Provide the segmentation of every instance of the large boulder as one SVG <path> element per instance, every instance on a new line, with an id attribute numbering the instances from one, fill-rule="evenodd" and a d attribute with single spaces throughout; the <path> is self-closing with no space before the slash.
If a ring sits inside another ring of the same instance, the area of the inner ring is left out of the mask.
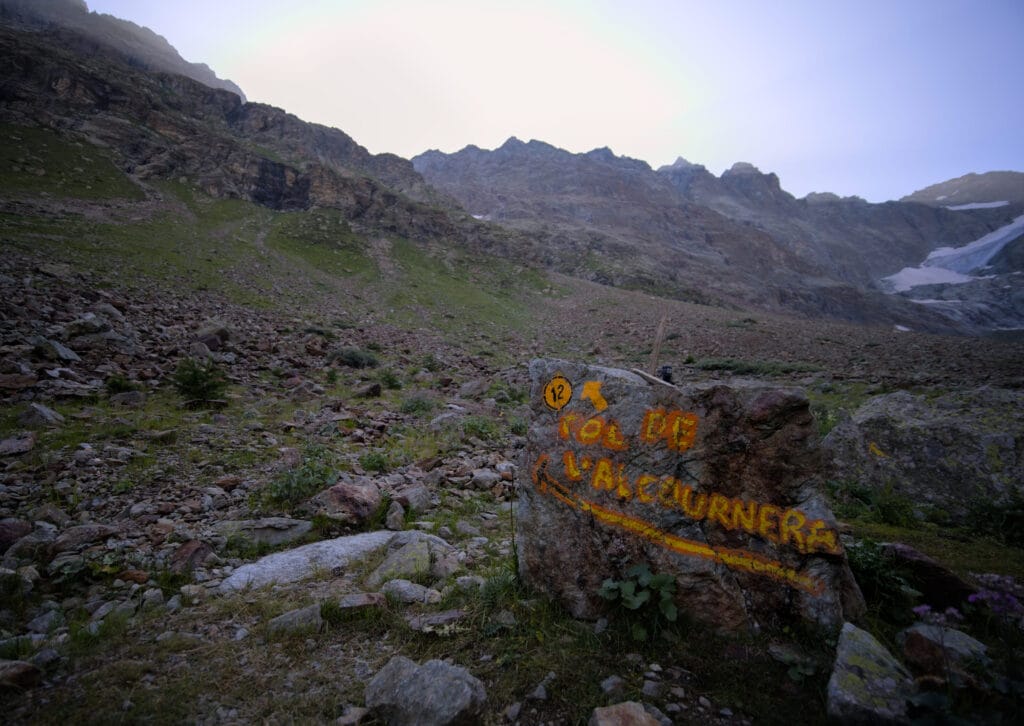
<path id="1" fill-rule="evenodd" d="M 972 507 L 989 507 L 1024 494 L 1024 391 L 985 387 L 974 390 L 954 392 L 932 399 L 902 391 L 871 398 L 851 416 L 839 422 L 823 443 L 833 462 L 835 480 L 853 482 L 880 490 L 888 487 L 914 503 L 923 515 L 928 508 L 944 511 L 955 518 L 963 517 Z"/>
<path id="2" fill-rule="evenodd" d="M 365 690 L 366 706 L 391 726 L 445 726 L 463 724 L 468 725 L 482 723 L 482 710 L 486 700 L 486 694 L 483 684 L 465 669 L 439 660 L 429 660 L 421 666 L 402 656 L 394 656 L 370 681 Z"/>
<path id="3" fill-rule="evenodd" d="M 355 477 L 351 479 L 347 478 L 320 492 L 307 503 L 306 510 L 315 515 L 321 515 L 338 521 L 356 525 L 365 524 L 378 510 L 383 502 L 380 488 L 375 481 L 367 477 Z"/>
<path id="4" fill-rule="evenodd" d="M 531 362 L 533 416 L 516 512 L 519 571 L 526 582 L 564 604 L 576 617 L 597 618 L 608 604 L 597 594 L 605 579 L 624 580 L 632 565 L 646 564 L 651 572 L 671 574 L 675 582 L 674 603 L 694 616 L 731 630 L 778 624 L 801 618 L 834 628 L 863 610 L 863 600 L 847 565 L 834 518 L 821 492 L 819 443 L 806 396 L 798 390 L 751 385 L 710 384 L 678 388 L 625 371 L 550 360 Z"/>

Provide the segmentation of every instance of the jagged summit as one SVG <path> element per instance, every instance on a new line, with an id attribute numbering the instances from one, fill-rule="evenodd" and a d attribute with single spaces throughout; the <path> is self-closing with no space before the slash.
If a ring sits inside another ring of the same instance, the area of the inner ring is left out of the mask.
<path id="1" fill-rule="evenodd" d="M 670 165 L 663 165 L 656 170 L 659 172 L 682 171 L 697 170 L 706 170 L 706 167 L 700 164 L 690 162 L 682 156 L 678 156 L 676 160 Z"/>
<path id="2" fill-rule="evenodd" d="M 729 169 L 723 172 L 723 177 L 727 176 L 744 174 L 747 175 L 762 174 L 759 168 L 748 162 L 739 161 L 734 163 Z"/>

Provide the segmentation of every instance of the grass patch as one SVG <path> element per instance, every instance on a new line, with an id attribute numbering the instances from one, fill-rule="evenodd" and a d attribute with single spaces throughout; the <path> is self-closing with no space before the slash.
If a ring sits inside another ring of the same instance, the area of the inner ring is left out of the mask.
<path id="1" fill-rule="evenodd" d="M 970 572 L 988 572 L 1013 576 L 1024 581 L 1024 550 L 1005 546 L 991 539 L 976 536 L 970 533 L 923 522 L 918 528 L 909 529 L 888 524 L 861 520 L 851 520 L 851 524 L 856 536 L 882 542 L 897 541 L 910 545 L 942 563 L 962 577 L 968 577 Z"/>
<path id="2" fill-rule="evenodd" d="M 56 196 L 83 199 L 101 199 L 122 198 L 132 200 L 144 200 L 144 193 L 114 164 L 110 152 L 87 143 L 62 137 L 50 129 L 0 124 L 0 188 L 8 195 L 39 195 L 44 193 Z"/>

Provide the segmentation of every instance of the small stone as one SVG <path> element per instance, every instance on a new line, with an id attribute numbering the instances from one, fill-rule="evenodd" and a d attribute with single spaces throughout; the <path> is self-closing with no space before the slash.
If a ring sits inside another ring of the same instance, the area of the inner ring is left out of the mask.
<path id="1" fill-rule="evenodd" d="M 630 701 L 604 707 L 595 708 L 588 722 L 588 726 L 660 726 L 659 721 L 649 714 L 640 703 Z"/>
<path id="2" fill-rule="evenodd" d="M 644 680 L 641 690 L 644 696 L 655 699 L 660 698 L 663 690 L 663 684 L 657 681 L 649 680 Z"/>
<path id="3" fill-rule="evenodd" d="M 162 590 L 158 588 L 151 588 L 142 593 L 142 607 L 144 610 L 153 608 L 164 604 L 165 600 Z"/>
<path id="4" fill-rule="evenodd" d="M 381 589 L 382 593 L 396 599 L 401 603 L 412 604 L 435 603 L 440 602 L 441 594 L 436 590 L 402 579 L 394 579 L 384 584 Z"/>
<path id="5" fill-rule="evenodd" d="M 323 625 L 321 614 L 321 607 L 319 603 L 287 612 L 272 619 L 268 624 L 268 633 L 273 634 L 295 633 L 309 631 L 319 631 Z"/>
<path id="6" fill-rule="evenodd" d="M 719 715 L 723 717 L 729 718 L 733 716 L 733 712 L 729 708 L 725 707 L 719 710 Z"/>
<path id="7" fill-rule="evenodd" d="M 187 584 L 180 588 L 181 603 L 189 605 L 193 605 L 198 603 L 205 599 L 206 590 L 203 586 L 194 584 Z"/>
<path id="8" fill-rule="evenodd" d="M 394 531 L 399 531 L 405 528 L 405 508 L 397 501 L 392 501 L 388 509 L 385 522 L 387 529 Z"/>
<path id="9" fill-rule="evenodd" d="M 709 699 L 704 696 L 700 696 L 698 700 L 698 704 L 705 709 L 710 709 L 712 704 Z"/>
<path id="10" fill-rule="evenodd" d="M 460 620 L 467 616 L 465 611 L 457 609 L 428 614 L 412 616 L 407 616 L 406 620 L 410 628 L 419 632 L 432 632 L 443 633 L 447 629 L 452 627 Z"/>
<path id="11" fill-rule="evenodd" d="M 335 726 L 355 726 L 363 720 L 369 712 L 369 709 L 350 705 L 344 711 L 334 722 Z"/>
<path id="12" fill-rule="evenodd" d="M 611 695 L 621 693 L 625 688 L 625 680 L 621 677 L 617 675 L 612 675 L 602 681 L 600 686 L 603 693 Z"/>
<path id="13" fill-rule="evenodd" d="M 351 593 L 343 596 L 337 603 L 341 609 L 352 610 L 383 607 L 386 603 L 386 598 L 384 593 Z"/>
<path id="14" fill-rule="evenodd" d="M 505 719 L 510 722 L 516 722 L 519 718 L 522 708 L 522 702 L 514 702 L 505 709 L 504 714 Z"/>

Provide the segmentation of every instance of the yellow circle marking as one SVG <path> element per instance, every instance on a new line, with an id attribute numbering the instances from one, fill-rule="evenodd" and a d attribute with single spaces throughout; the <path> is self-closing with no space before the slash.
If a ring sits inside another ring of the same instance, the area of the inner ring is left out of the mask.
<path id="1" fill-rule="evenodd" d="M 545 404 L 551 409 L 555 411 L 560 411 L 571 400 L 573 391 L 572 385 L 568 379 L 561 375 L 557 375 L 548 382 L 544 388 L 543 395 Z"/>

